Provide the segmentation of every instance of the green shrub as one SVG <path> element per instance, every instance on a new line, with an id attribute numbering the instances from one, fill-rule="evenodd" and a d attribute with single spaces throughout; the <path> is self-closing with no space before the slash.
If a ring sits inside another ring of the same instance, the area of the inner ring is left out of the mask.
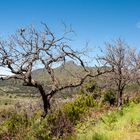
<path id="1" fill-rule="evenodd" d="M 96 103 L 93 98 L 92 95 L 84 94 L 85 95 L 80 95 L 80 96 L 76 98 L 74 102 L 69 102 L 64 104 L 62 108 L 48 115 L 47 118 L 48 124 L 50 128 L 50 135 L 56 136 L 59 137 L 65 135 L 63 134 L 67 135 L 67 134 L 72 132 L 73 126 L 79 121 L 81 117 L 90 107 L 94 107 L 96 104 Z"/>
<path id="2" fill-rule="evenodd" d="M 102 101 L 107 102 L 111 105 L 114 105 L 116 101 L 116 92 L 112 89 L 110 89 L 106 91 L 104 95 L 104 100 Z"/>
<path id="3" fill-rule="evenodd" d="M 29 123 L 26 115 L 22 115 L 14 114 L 10 119 L 5 122 L 8 126 L 8 131 L 13 133 L 13 134 L 17 132 L 17 130 L 18 132 L 20 128 L 25 127 L 29 124 L 27 123 Z"/>
<path id="4" fill-rule="evenodd" d="M 87 93 L 91 94 L 92 95 L 94 99 L 100 99 L 101 97 L 101 92 L 102 94 L 101 89 L 101 87 L 99 87 L 96 81 L 91 78 L 89 78 L 87 82 L 85 82 L 81 88 L 80 92 L 83 94 L 84 92 L 84 94 Z"/>
<path id="5" fill-rule="evenodd" d="M 136 98 L 132 101 L 137 104 L 140 103 L 140 96 Z"/>
<path id="6" fill-rule="evenodd" d="M 95 100 L 93 99 L 92 95 L 87 94 L 83 94 L 85 95 L 82 95 L 76 98 L 76 100 L 72 103 L 73 102 L 67 103 L 63 106 L 63 110 L 68 116 L 71 122 L 72 121 L 74 123 L 78 120 L 79 120 L 81 115 L 85 112 L 91 107 L 94 107 L 96 104 Z"/>
<path id="7" fill-rule="evenodd" d="M 48 122 L 46 118 L 40 121 L 35 120 L 37 121 L 33 121 L 32 125 L 30 127 L 29 131 L 27 132 L 26 139 L 29 140 L 27 139 L 32 140 L 52 140 L 52 137 L 50 135 L 50 130 L 49 132 L 50 128 L 49 130 L 50 127 L 48 126 Z"/>
<path id="8" fill-rule="evenodd" d="M 0 128 L 1 130 L 0 137 L 4 137 L 5 136 L 9 138 L 10 139 L 12 139 L 16 137 L 21 137 L 26 134 L 27 128 L 30 123 L 28 119 L 26 114 L 21 114 L 21 115 L 14 113 L 10 118 L 5 121 L 4 122 L 1 126 Z"/>

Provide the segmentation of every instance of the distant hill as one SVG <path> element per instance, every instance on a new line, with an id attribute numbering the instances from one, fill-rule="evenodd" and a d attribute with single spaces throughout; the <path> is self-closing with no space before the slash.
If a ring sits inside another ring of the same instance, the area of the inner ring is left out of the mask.
<path id="1" fill-rule="evenodd" d="M 54 69 L 55 76 L 62 82 L 62 81 L 69 80 L 72 78 L 72 74 L 75 74 L 76 75 L 81 73 L 82 71 L 82 70 L 81 66 L 80 66 L 76 64 L 72 61 L 69 61 L 64 64 L 66 65 L 62 65 Z M 32 75 L 34 78 L 35 79 L 40 81 L 47 82 L 49 83 L 50 81 L 50 77 L 45 68 L 40 69 L 34 70 Z"/>
<path id="2" fill-rule="evenodd" d="M 57 66 L 59 67 L 54 68 L 54 71 L 55 75 L 60 83 L 60 84 L 64 84 L 69 81 L 75 81 L 75 79 L 73 75 L 83 75 L 84 72 L 82 67 L 81 66 L 76 64 L 72 61 L 68 61 L 63 65 Z M 38 92 L 38 90 L 33 87 L 31 87 L 23 86 L 23 81 L 12 79 L 10 80 L 4 81 L 0 80 L 0 94 L 6 94 L 13 93 L 19 95 L 27 95 L 27 96 L 31 94 L 35 95 L 39 95 Z M 48 91 L 51 84 L 51 82 L 50 77 L 45 68 L 40 68 L 42 69 L 37 69 L 32 72 L 32 75 L 34 79 L 43 83 L 46 88 L 46 91 L 48 88 Z M 58 97 L 63 97 L 68 95 L 71 96 L 73 92 L 74 93 L 76 89 L 67 89 L 67 90 L 60 92 L 63 94 L 57 94 Z M 96 68 L 94 67 L 89 68 L 95 72 L 96 70 Z M 104 81 L 97 79 L 103 84 L 105 84 Z"/>
<path id="3" fill-rule="evenodd" d="M 19 94 L 26 93 L 35 93 L 37 92 L 34 88 L 28 87 L 23 86 L 23 82 L 19 80 L 12 79 L 10 80 L 6 80 L 4 81 L 0 80 L 0 93 L 4 93 L 2 94 L 9 93 L 15 93 Z M 72 74 L 81 74 L 82 70 L 81 66 L 80 66 L 76 64 L 72 61 L 69 61 L 64 64 L 66 65 L 61 65 L 58 67 L 54 68 L 54 72 L 56 76 L 60 81 L 62 83 L 63 83 L 69 80 L 74 80 L 72 76 Z M 37 69 L 32 72 L 32 77 L 33 75 L 34 79 L 42 82 L 45 82 L 47 86 L 50 84 L 50 77 L 47 72 L 46 69 L 42 68 L 43 69 Z"/>

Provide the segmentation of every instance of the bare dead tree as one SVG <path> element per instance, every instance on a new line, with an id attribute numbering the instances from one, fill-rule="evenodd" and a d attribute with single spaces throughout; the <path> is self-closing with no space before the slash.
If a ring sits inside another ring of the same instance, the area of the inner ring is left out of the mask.
<path id="1" fill-rule="evenodd" d="M 72 31 L 70 28 L 70 30 L 66 30 L 62 36 L 58 37 L 50 30 L 46 24 L 43 24 L 43 31 L 39 31 L 32 26 L 22 29 L 18 30 L 18 32 L 10 37 L 8 40 L 4 41 L 0 40 L 0 66 L 8 68 L 11 71 L 12 75 L 3 77 L 1 77 L 2 80 L 15 79 L 19 79 L 23 81 L 24 82 L 24 86 L 29 86 L 34 87 L 38 89 L 43 101 L 44 109 L 45 113 L 47 113 L 50 108 L 50 101 L 53 96 L 59 91 L 69 88 L 77 87 L 81 85 L 87 77 L 95 77 L 104 73 L 108 71 L 106 70 L 99 70 L 95 73 L 94 73 L 89 69 L 85 67 L 84 63 L 80 57 L 80 53 L 77 52 L 72 49 L 66 42 L 67 42 L 66 35 Z M 56 64 L 61 64 L 65 63 L 66 60 L 71 60 L 75 61 L 80 64 L 81 68 L 83 69 L 81 74 L 73 74 L 75 80 L 71 81 L 66 81 L 65 84 L 61 84 L 57 76 L 58 75 L 55 75 L 53 66 Z M 51 89 L 47 92 L 42 83 L 34 79 L 32 75 L 32 71 L 36 68 L 40 68 L 38 67 L 44 67 L 48 74 L 49 74 L 51 82 Z"/>
<path id="2" fill-rule="evenodd" d="M 131 49 L 130 56 L 130 63 L 132 68 L 133 66 L 133 70 L 131 74 L 133 82 L 136 82 L 139 86 L 140 84 L 140 53 L 138 53 L 134 48 L 132 51 Z"/>
<path id="3" fill-rule="evenodd" d="M 112 85 L 116 88 L 117 94 L 117 105 L 119 108 L 122 104 L 122 99 L 124 88 L 129 84 L 132 79 L 131 72 L 134 70 L 132 65 L 131 64 L 130 54 L 132 51 L 125 42 L 120 39 L 117 39 L 114 44 L 106 43 L 106 52 L 104 56 L 99 58 L 100 61 L 107 64 L 108 66 L 112 66 L 114 70 L 110 73 L 106 74 L 106 79 L 109 83 L 111 87 Z"/>

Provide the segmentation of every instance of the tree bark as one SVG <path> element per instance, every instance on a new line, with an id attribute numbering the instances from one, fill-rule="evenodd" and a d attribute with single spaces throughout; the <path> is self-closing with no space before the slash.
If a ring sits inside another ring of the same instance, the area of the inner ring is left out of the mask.
<path id="1" fill-rule="evenodd" d="M 43 106 L 45 114 L 47 114 L 49 109 L 50 109 L 50 99 L 48 95 L 46 95 L 45 91 L 42 85 L 38 84 L 36 84 L 36 87 L 39 91 L 41 95 L 43 103 Z"/>
<path id="2" fill-rule="evenodd" d="M 43 103 L 43 107 L 45 112 L 45 114 L 47 114 L 49 109 L 50 109 L 50 98 L 49 100 L 48 96 L 44 95 L 46 96 L 42 96 Z"/>
<path id="3" fill-rule="evenodd" d="M 123 94 L 122 90 L 120 90 L 118 91 L 117 102 L 117 106 L 120 107 L 122 106 L 122 94 Z"/>

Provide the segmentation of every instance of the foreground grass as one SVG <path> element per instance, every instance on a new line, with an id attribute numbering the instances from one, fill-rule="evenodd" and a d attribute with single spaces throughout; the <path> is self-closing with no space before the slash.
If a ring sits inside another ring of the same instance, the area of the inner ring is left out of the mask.
<path id="1" fill-rule="evenodd" d="M 89 118 L 89 120 L 84 123 L 81 124 L 81 123 L 76 126 L 75 130 L 75 134 L 73 137 L 68 139 L 81 140 L 139 140 L 140 138 L 140 104 L 134 104 L 132 101 L 129 106 L 123 107 L 124 108 L 120 111 L 119 112 L 115 111 L 111 112 L 111 111 L 103 115 L 100 120 L 97 121 L 96 124 L 94 118 Z"/>

